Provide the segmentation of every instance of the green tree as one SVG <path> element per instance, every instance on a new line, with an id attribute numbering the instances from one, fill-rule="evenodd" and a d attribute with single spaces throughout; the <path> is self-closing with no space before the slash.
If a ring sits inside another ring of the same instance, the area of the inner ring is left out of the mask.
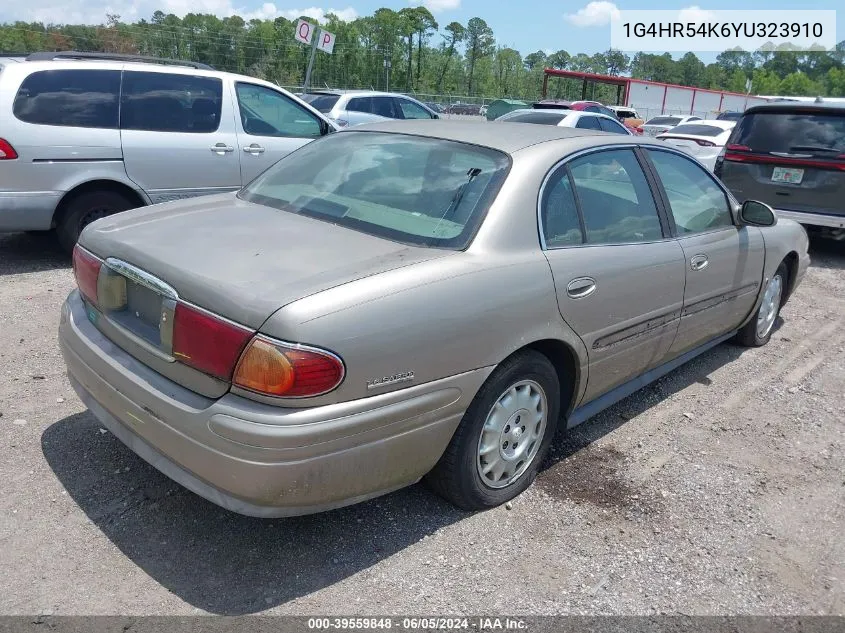
<path id="1" fill-rule="evenodd" d="M 479 60 L 490 57 L 494 50 L 495 42 L 492 30 L 482 18 L 474 17 L 469 20 L 467 24 L 465 36 L 466 48 L 466 57 L 468 66 L 467 89 L 468 94 L 473 94 L 473 84 L 475 77 L 475 71 L 478 64 Z"/>
<path id="2" fill-rule="evenodd" d="M 447 33 L 444 37 L 445 54 L 440 74 L 436 86 L 436 91 L 439 93 L 442 89 L 443 82 L 447 72 L 450 63 L 455 53 L 457 44 L 463 41 L 467 30 L 459 23 L 453 21 L 447 25 L 445 29 Z"/>
<path id="3" fill-rule="evenodd" d="M 541 68 L 545 65 L 547 58 L 546 53 L 540 50 L 536 51 L 536 52 L 526 55 L 523 61 L 525 69 L 530 71 L 537 68 Z"/>

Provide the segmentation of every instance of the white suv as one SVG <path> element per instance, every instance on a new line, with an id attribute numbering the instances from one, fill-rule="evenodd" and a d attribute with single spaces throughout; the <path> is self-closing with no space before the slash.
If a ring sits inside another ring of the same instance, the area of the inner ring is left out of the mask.
<path id="1" fill-rule="evenodd" d="M 135 207 L 189 197 L 238 190 L 286 154 L 338 128 L 315 109 L 274 84 L 254 78 L 217 71 L 205 64 L 114 54 L 61 52 L 32 54 L 24 58 L 0 58 L 0 232 L 55 230 L 63 247 L 71 250 L 82 228 L 96 218 Z"/>

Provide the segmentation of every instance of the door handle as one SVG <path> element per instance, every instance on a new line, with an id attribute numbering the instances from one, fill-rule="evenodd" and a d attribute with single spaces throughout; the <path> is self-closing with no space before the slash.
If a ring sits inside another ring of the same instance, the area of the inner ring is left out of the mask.
<path id="1" fill-rule="evenodd" d="M 264 148 L 254 143 L 250 145 L 243 147 L 243 152 L 256 155 L 261 154 L 265 152 L 265 148 Z"/>
<path id="2" fill-rule="evenodd" d="M 219 154 L 220 155 L 233 152 L 235 148 L 227 145 L 221 142 L 216 144 L 210 148 L 211 151 Z"/>
<path id="3" fill-rule="evenodd" d="M 690 266 L 691 270 L 696 271 L 701 270 L 707 267 L 709 263 L 709 260 L 707 256 L 703 254 L 699 254 L 694 256 L 690 260 Z"/>
<path id="4" fill-rule="evenodd" d="M 589 277 L 582 277 L 571 280 L 567 286 L 567 293 L 569 297 L 576 299 L 587 297 L 593 293 L 597 288 L 595 280 Z"/>

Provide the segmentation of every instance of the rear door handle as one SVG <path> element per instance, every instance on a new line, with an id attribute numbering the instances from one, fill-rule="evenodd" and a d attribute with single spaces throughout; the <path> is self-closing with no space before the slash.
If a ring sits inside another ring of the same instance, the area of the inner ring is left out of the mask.
<path id="1" fill-rule="evenodd" d="M 597 288 L 595 280 L 589 277 L 581 277 L 570 281 L 567 287 L 567 293 L 569 297 L 577 299 L 586 297 L 592 294 Z"/>
<path id="2" fill-rule="evenodd" d="M 210 148 L 211 151 L 217 153 L 221 155 L 225 153 L 230 153 L 234 151 L 235 147 L 228 146 L 224 143 L 218 143 Z"/>
<path id="3" fill-rule="evenodd" d="M 256 155 L 261 154 L 265 152 L 265 148 L 260 146 L 254 143 L 250 145 L 243 147 L 243 152 Z"/>
<path id="4" fill-rule="evenodd" d="M 690 266 L 691 270 L 696 271 L 701 270 L 707 267 L 709 263 L 709 260 L 707 256 L 703 254 L 699 254 L 694 256 L 690 260 Z"/>

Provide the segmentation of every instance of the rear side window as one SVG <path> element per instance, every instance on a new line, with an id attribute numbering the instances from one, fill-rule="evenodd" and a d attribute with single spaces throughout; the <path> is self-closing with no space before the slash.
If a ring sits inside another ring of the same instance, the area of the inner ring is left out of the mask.
<path id="1" fill-rule="evenodd" d="M 775 152 L 806 154 L 834 158 L 845 152 L 845 112 L 841 115 L 809 112 L 755 112 L 744 116 L 737 126 L 730 142 L 734 144 L 746 146 L 753 151 L 762 153 Z"/>
<path id="2" fill-rule="evenodd" d="M 347 106 L 347 110 L 356 112 L 369 113 L 373 112 L 372 97 L 359 97 L 350 99 Z"/>
<path id="3" fill-rule="evenodd" d="M 317 110 L 323 113 L 327 113 L 331 111 L 339 99 L 339 95 L 304 95 L 304 100 Z"/>
<path id="4" fill-rule="evenodd" d="M 601 128 L 597 117 L 587 116 L 583 116 L 579 118 L 575 128 L 584 129 L 588 129 L 601 130 Z"/>
<path id="5" fill-rule="evenodd" d="M 675 127 L 672 131 L 673 134 L 682 134 L 698 136 L 704 136 L 715 137 L 727 131 L 725 128 L 703 124 L 683 124 Z"/>
<path id="6" fill-rule="evenodd" d="M 647 125 L 669 125 L 674 126 L 680 123 L 681 118 L 675 117 L 656 117 L 646 122 Z"/>
<path id="7" fill-rule="evenodd" d="M 219 127 L 222 99 L 222 82 L 219 78 L 149 72 L 124 72 L 120 129 L 185 133 L 208 133 L 216 131 Z"/>
<path id="8" fill-rule="evenodd" d="M 51 70 L 35 72 L 25 78 L 14 100 L 13 113 L 20 120 L 28 123 L 61 126 L 116 129 L 118 125 L 118 107 L 121 76 L 120 71 L 106 70 Z"/>
<path id="9" fill-rule="evenodd" d="M 605 118 L 597 118 L 599 123 L 602 130 L 606 132 L 621 134 L 627 134 L 627 130 L 620 124 L 613 120 Z"/>
<path id="10" fill-rule="evenodd" d="M 540 112 L 532 112 L 517 114 L 505 118 L 502 120 L 509 122 L 518 122 L 551 125 L 557 125 L 562 121 L 565 116 L 560 114 L 544 112 L 538 111 Z"/>
<path id="11" fill-rule="evenodd" d="M 587 244 L 634 243 L 662 239 L 662 229 L 653 196 L 644 174 L 633 152 L 629 150 L 612 150 L 593 153 L 573 160 L 569 165 L 577 196 L 581 208 L 585 226 Z"/>

